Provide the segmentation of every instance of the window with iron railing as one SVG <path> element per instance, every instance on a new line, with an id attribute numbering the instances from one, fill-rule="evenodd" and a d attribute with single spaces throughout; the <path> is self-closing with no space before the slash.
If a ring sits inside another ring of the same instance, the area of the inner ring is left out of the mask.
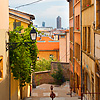
<path id="1" fill-rule="evenodd" d="M 83 10 L 85 7 L 89 7 L 91 4 L 91 0 L 82 0 L 82 6 Z"/>
<path id="2" fill-rule="evenodd" d="M 71 27 L 70 30 L 70 41 L 73 42 L 73 27 Z"/>
<path id="3" fill-rule="evenodd" d="M 97 29 L 100 29 L 100 0 L 96 0 L 96 25 Z"/>
<path id="4" fill-rule="evenodd" d="M 83 27 L 83 50 L 86 51 L 87 47 L 87 27 Z"/>
<path id="5" fill-rule="evenodd" d="M 88 35 L 87 33 L 88 37 L 87 43 L 88 41 L 87 46 L 87 52 L 90 53 L 91 45 L 91 34 L 90 27 L 88 27 Z"/>
<path id="6" fill-rule="evenodd" d="M 70 60 L 72 63 L 73 65 L 73 51 L 74 50 L 70 49 Z"/>

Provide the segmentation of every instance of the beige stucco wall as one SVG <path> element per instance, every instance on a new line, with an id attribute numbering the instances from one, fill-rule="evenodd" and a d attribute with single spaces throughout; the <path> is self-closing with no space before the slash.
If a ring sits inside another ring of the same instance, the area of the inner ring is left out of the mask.
<path id="1" fill-rule="evenodd" d="M 70 54 L 69 47 L 69 33 L 65 33 L 67 34 L 63 36 L 65 36 L 63 39 L 60 34 L 59 39 L 59 54 L 60 60 L 61 62 L 65 62 L 69 63 Z"/>
<path id="2" fill-rule="evenodd" d="M 0 0 L 0 10 L 1 8 L 0 13 L 0 29 L 7 29 L 8 31 L 9 20 L 9 16 L 8 9 L 9 11 L 8 6 L 8 0 Z"/>
<path id="3" fill-rule="evenodd" d="M 66 39 L 67 43 L 67 56 L 66 54 L 67 58 L 67 63 L 69 63 L 70 53 L 70 33 L 68 33 L 66 34 L 67 38 L 67 41 Z"/>
<path id="4" fill-rule="evenodd" d="M 8 0 L 0 0 L 0 10 L 1 8 L 0 13 L 0 56 L 3 56 L 3 78 L 1 79 L 0 77 L 0 100 L 9 100 L 9 70 L 8 61 L 7 63 L 8 59 L 8 53 L 6 51 L 6 41 L 8 37 L 7 38 L 7 33 L 9 26 L 9 15 L 8 4 Z"/>

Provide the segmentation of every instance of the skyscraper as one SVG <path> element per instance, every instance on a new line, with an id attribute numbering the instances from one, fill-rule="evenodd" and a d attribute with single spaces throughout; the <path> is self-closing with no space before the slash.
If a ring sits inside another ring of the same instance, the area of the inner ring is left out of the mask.
<path id="1" fill-rule="evenodd" d="M 57 29 L 61 28 L 61 17 L 59 15 L 57 18 Z"/>
<path id="2" fill-rule="evenodd" d="M 45 27 L 45 22 L 42 22 L 42 27 Z"/>

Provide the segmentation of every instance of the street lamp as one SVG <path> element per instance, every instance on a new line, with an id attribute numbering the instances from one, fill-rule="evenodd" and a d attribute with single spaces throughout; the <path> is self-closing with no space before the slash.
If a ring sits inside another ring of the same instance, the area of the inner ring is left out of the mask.
<path id="1" fill-rule="evenodd" d="M 10 43 L 6 43 L 6 51 L 10 49 L 12 50 L 18 47 L 23 43 L 27 44 L 30 43 L 35 43 L 37 37 L 37 33 L 35 29 L 33 28 L 35 27 L 33 27 L 30 33 L 30 35 L 32 42 L 18 42 Z M 16 44 L 20 43 L 19 44 L 19 45 Z M 14 46 L 15 47 L 12 46 L 13 44 Z M 17 46 L 16 47 L 16 45 L 17 45 Z M 9 47 L 10 47 L 10 48 L 9 49 Z"/>
<path id="2" fill-rule="evenodd" d="M 31 40 L 36 40 L 37 36 L 37 33 L 35 29 L 33 27 L 30 33 Z"/>

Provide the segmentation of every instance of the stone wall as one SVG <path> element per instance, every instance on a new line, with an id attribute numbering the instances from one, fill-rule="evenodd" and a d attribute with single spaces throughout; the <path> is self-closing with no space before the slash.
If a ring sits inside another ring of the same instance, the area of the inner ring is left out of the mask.
<path id="1" fill-rule="evenodd" d="M 63 74 L 66 80 L 69 80 L 70 78 L 70 71 L 69 67 L 70 69 L 69 63 L 63 62 L 59 62 L 60 63 L 63 70 Z M 57 66 L 58 62 L 52 62 L 51 63 L 51 74 L 56 68 L 57 70 L 58 64 Z"/>
<path id="2" fill-rule="evenodd" d="M 35 84 L 38 85 L 46 83 L 48 84 L 49 83 L 53 83 L 54 81 L 55 80 L 51 77 L 50 73 L 51 75 L 51 71 L 38 71 L 40 72 L 35 72 L 35 78 L 34 76 Z"/>
<path id="3" fill-rule="evenodd" d="M 57 62 L 51 62 L 51 70 L 47 71 L 43 71 L 35 72 L 34 78 L 35 84 L 36 85 L 38 85 L 46 83 L 48 84 L 49 83 L 54 83 L 54 78 L 52 78 L 50 74 L 53 73 L 54 70 L 57 69 Z M 63 74 L 66 80 L 69 80 L 70 76 L 69 65 L 69 63 L 60 62 L 61 65 L 63 70 Z"/>

